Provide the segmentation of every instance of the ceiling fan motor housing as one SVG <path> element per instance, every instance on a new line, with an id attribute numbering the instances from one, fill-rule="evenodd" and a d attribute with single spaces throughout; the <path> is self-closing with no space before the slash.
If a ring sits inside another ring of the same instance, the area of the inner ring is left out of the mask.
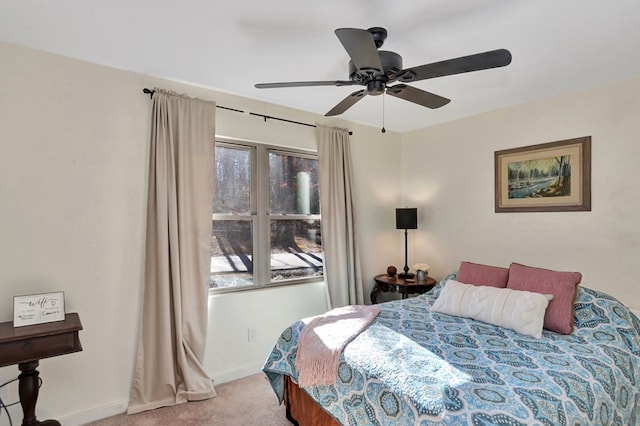
<path id="1" fill-rule="evenodd" d="M 388 81 L 392 81 L 396 79 L 397 74 L 402 70 L 402 57 L 397 53 L 389 51 L 378 51 L 381 64 L 383 68 L 382 72 L 367 70 L 358 70 L 355 66 L 352 61 L 349 61 L 349 79 L 355 83 L 368 86 L 369 95 L 378 95 L 383 93 L 385 85 Z M 378 85 L 380 90 L 375 90 Z"/>

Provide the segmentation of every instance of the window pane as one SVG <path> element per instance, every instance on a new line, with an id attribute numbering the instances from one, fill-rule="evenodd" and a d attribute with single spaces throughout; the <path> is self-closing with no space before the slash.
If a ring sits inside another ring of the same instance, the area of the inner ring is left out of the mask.
<path id="1" fill-rule="evenodd" d="M 213 209 L 213 213 L 220 213 L 249 214 L 251 206 L 250 202 L 251 180 L 251 151 L 247 149 L 224 146 L 216 146 L 215 151 L 216 159 Z"/>
<path id="2" fill-rule="evenodd" d="M 211 246 L 211 268 L 209 288 L 222 288 L 246 286 L 254 284 L 253 277 L 252 221 L 248 220 L 215 220 L 212 225 Z"/>
<path id="3" fill-rule="evenodd" d="M 270 183 L 270 214 L 320 214 L 320 205 L 318 185 L 318 160 L 301 157 L 270 152 L 269 157 Z"/>
<path id="4" fill-rule="evenodd" d="M 271 244 L 270 267 L 272 281 L 278 281 L 313 276 L 323 276 L 323 254 L 321 240 L 320 220 L 272 220 L 270 225 L 271 231 Z"/>

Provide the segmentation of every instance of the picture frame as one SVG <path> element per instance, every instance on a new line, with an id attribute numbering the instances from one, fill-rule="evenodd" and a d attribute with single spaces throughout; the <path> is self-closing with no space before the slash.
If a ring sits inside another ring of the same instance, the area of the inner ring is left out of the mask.
<path id="1" fill-rule="evenodd" d="M 14 296 L 14 317 L 13 324 L 14 328 L 19 327 L 44 323 L 59 321 L 63 321 L 65 317 L 64 292 L 51 292 L 53 293 L 34 294 L 30 295 Z"/>
<path id="2" fill-rule="evenodd" d="M 497 151 L 494 152 L 495 174 L 495 213 L 514 212 L 550 212 L 573 211 L 591 211 L 591 136 L 576 138 Z"/>

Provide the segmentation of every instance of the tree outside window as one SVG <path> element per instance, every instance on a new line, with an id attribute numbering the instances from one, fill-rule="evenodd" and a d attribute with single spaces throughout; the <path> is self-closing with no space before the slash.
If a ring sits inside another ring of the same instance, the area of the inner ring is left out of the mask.
<path id="1" fill-rule="evenodd" d="M 295 283 L 316 280 L 323 275 L 323 256 L 321 236 L 320 207 L 316 156 L 307 152 L 275 148 L 257 144 L 218 141 L 216 145 L 216 176 L 212 216 L 210 289 L 239 289 L 254 288 L 272 284 Z"/>

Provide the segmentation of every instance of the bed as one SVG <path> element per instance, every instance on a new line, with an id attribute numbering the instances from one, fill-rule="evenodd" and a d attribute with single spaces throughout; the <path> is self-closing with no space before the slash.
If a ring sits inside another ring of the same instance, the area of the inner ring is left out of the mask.
<path id="1" fill-rule="evenodd" d="M 336 384 L 300 388 L 296 385 L 299 373 L 296 367 L 298 338 L 308 319 L 296 322 L 284 330 L 262 368 L 281 403 L 285 402 L 291 419 L 303 425 L 432 425 L 631 425 L 640 424 L 640 321 L 620 302 L 607 294 L 581 286 L 576 292 L 573 332 L 566 335 L 544 330 L 541 338 L 530 337 L 506 328 L 467 318 L 434 312 L 430 310 L 451 275 L 443 280 L 429 293 L 412 298 L 381 303 L 380 312 L 372 323 L 342 350 Z M 309 418 L 299 418 L 310 412 Z"/>

